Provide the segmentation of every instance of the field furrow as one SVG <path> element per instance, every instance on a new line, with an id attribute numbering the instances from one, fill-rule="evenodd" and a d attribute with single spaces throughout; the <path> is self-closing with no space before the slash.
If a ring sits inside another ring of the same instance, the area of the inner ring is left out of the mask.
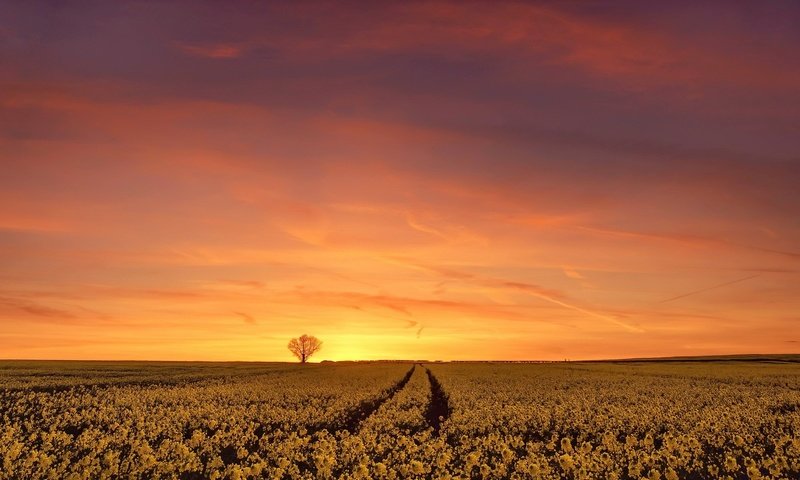
<path id="1" fill-rule="evenodd" d="M 399 392 L 402 392 L 404 388 L 411 378 L 415 370 L 414 365 L 397 383 L 377 397 L 364 400 L 355 408 L 348 412 L 344 421 L 340 427 L 345 430 L 351 433 L 356 432 L 359 428 L 362 422 L 367 419 L 388 402 Z"/>
<path id="2" fill-rule="evenodd" d="M 431 396 L 429 405 L 425 415 L 428 423 L 433 430 L 434 434 L 438 434 L 442 423 L 450 416 L 450 408 L 447 397 L 440 383 L 430 370 L 426 368 L 426 373 L 430 384 Z"/>

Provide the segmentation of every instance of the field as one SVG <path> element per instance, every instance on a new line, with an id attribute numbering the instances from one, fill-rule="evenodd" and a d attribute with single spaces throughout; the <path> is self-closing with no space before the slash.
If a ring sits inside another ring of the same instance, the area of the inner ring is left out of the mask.
<path id="1" fill-rule="evenodd" d="M 338 363 L 324 364 L 69 362 L 0 362 L 0 479 L 233 478 L 534 478 L 559 479 L 800 478 L 800 365 L 797 358 L 759 358 L 677 359 L 673 361 L 526 364 L 506 363 Z"/>

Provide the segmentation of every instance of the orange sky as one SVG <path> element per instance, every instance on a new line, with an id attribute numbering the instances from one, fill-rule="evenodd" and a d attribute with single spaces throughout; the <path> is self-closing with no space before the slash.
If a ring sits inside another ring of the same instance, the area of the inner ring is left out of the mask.
<path id="1" fill-rule="evenodd" d="M 421 3 L 344 6 L 326 2 L 257 4 L 99 2 L 69 9 L 35 1 L 0 5 L 0 358 L 291 360 L 285 343 L 302 332 L 316 335 L 326 343 L 318 359 L 564 359 L 741 353 L 800 353 L 800 60 L 800 11 L 794 3 L 665 2 Z"/>

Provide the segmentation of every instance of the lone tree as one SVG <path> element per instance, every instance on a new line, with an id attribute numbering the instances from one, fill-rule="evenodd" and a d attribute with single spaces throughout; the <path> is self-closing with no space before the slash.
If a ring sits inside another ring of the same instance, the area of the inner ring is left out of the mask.
<path id="1" fill-rule="evenodd" d="M 310 357 L 321 349 L 323 343 L 317 337 L 304 334 L 298 338 L 291 339 L 288 344 L 288 348 L 292 354 L 298 358 L 302 363 L 306 363 Z"/>

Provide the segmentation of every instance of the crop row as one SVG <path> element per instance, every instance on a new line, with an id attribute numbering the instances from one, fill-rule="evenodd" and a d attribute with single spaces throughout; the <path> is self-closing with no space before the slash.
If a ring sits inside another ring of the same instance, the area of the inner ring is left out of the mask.
<path id="1" fill-rule="evenodd" d="M 28 388 L 19 388 L 19 376 L 0 376 L 0 479 L 211 479 L 278 478 L 427 479 L 431 478 L 534 479 L 794 479 L 800 476 L 800 366 L 752 364 L 445 364 L 421 365 L 379 364 L 270 366 L 259 372 L 257 367 L 210 374 L 201 367 L 178 369 L 179 383 L 167 373 L 127 371 L 124 376 L 152 378 L 154 384 L 109 381 L 80 374 L 60 378 L 57 371 L 43 381 L 27 371 Z M 69 388 L 43 389 L 36 386 L 71 384 Z"/>
<path id="2" fill-rule="evenodd" d="M 800 478 L 800 413 L 786 407 L 800 404 L 800 379 L 797 367 L 761 367 L 757 369 L 704 366 L 682 366 L 530 365 L 450 364 L 431 367 L 448 394 L 452 414 L 442 429 L 457 461 L 450 465 L 450 473 L 465 477 L 492 478 L 606 478 L 611 479 L 748 478 Z"/>

